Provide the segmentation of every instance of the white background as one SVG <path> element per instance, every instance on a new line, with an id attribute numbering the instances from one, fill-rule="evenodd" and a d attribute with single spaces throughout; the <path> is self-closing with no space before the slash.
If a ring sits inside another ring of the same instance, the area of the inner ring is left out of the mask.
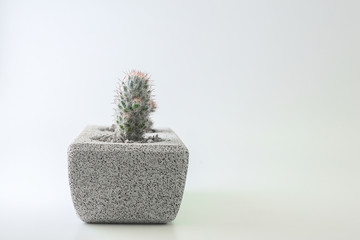
<path id="1" fill-rule="evenodd" d="M 188 239 L 192 236 L 198 239 L 217 239 L 224 234 L 229 239 L 360 239 L 360 189 L 360 140 L 360 1 L 268 1 L 264 0 L 246 1 L 196 1 L 8 1 L 0 0 L 0 239 L 91 239 L 122 238 Z M 184 200 L 177 219 L 171 224 L 158 226 L 118 225 L 85 225 L 78 219 L 72 207 L 67 176 L 67 147 L 87 124 L 111 125 L 112 121 L 114 88 L 124 71 L 135 68 L 152 74 L 159 109 L 153 116 L 156 126 L 172 127 L 190 150 L 190 162 Z"/>

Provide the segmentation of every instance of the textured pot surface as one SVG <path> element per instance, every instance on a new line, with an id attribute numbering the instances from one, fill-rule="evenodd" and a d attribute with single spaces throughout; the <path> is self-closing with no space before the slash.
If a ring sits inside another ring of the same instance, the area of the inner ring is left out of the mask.
<path id="1" fill-rule="evenodd" d="M 166 223 L 175 219 L 180 206 L 184 189 L 188 165 L 188 149 L 171 129 L 156 129 L 156 134 L 165 141 L 150 143 L 110 143 L 91 140 L 92 137 L 104 134 L 100 126 L 88 126 L 68 148 L 68 164 L 70 185 L 73 202 L 77 213 L 84 222 L 99 223 Z"/>

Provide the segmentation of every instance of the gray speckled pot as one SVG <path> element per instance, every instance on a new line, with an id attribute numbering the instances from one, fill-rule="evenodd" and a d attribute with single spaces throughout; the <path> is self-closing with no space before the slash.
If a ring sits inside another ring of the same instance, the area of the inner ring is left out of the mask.
<path id="1" fill-rule="evenodd" d="M 83 222 L 96 223 L 166 223 L 175 219 L 180 206 L 184 189 L 188 165 L 188 150 L 174 132 L 169 129 L 157 129 L 156 134 L 165 141 L 153 143 L 110 143 L 91 140 L 92 137 L 104 134 L 100 126 L 88 126 L 68 148 L 68 164 L 70 185 L 73 202 L 77 213 Z"/>

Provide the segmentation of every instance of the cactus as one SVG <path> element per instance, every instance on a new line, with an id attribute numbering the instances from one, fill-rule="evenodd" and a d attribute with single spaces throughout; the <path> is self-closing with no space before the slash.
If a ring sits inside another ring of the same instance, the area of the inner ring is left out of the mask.
<path id="1" fill-rule="evenodd" d="M 115 102 L 115 119 L 116 123 L 115 134 L 117 140 L 126 141 L 124 140 L 139 141 L 143 140 L 145 132 L 150 131 L 153 123 L 150 118 L 150 114 L 156 110 L 156 106 L 155 102 L 152 98 L 152 86 L 150 80 L 150 76 L 146 73 L 134 70 L 126 73 L 124 78 L 120 82 L 118 88 L 116 89 Z"/>

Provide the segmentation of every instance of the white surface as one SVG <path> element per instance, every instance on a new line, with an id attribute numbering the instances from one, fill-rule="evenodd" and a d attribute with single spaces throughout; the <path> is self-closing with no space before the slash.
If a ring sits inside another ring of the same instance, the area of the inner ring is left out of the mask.
<path id="1" fill-rule="evenodd" d="M 27 238 L 44 239 L 77 236 L 124 235 L 132 237 L 156 235 L 163 238 L 170 234 L 181 239 L 190 236 L 239 236 L 248 239 L 359 239 L 359 231 L 354 227 L 359 225 L 360 143 L 360 27 L 360 1 L 325 1 L 321 0 L 289 1 L 264 0 L 246 1 L 211 1 L 193 0 L 171 1 L 50 1 L 0 0 L 0 239 L 16 239 Z M 66 149 L 78 133 L 88 124 L 110 124 L 112 120 L 112 104 L 114 87 L 122 71 L 137 68 L 151 73 L 156 85 L 156 97 L 160 107 L 154 116 L 155 125 L 173 128 L 190 150 L 190 163 L 186 191 L 190 193 L 210 192 L 215 198 L 202 196 L 203 203 L 190 194 L 183 206 L 178 221 L 168 226 L 92 226 L 81 224 L 74 215 L 69 196 L 67 182 Z M 223 210 L 220 190 L 234 193 L 228 209 Z M 224 220 L 218 225 L 217 218 L 227 219 L 228 215 L 231 220 Z M 203 201 L 211 206 L 206 210 Z"/>
<path id="2" fill-rule="evenodd" d="M 76 216 L 68 198 L 63 197 L 52 202 L 31 204 L 23 206 L 13 203 L 13 209 L 3 209 L 0 220 L 1 228 L 0 239 L 72 239 L 76 240 L 109 239 L 257 239 L 275 240 L 301 239 L 344 239 L 355 240 L 360 238 L 359 219 L 360 210 L 354 207 L 358 205 L 360 198 L 358 191 L 354 192 L 328 189 L 328 191 L 282 192 L 244 192 L 240 193 L 186 192 L 178 217 L 174 222 L 166 225 L 156 225 L 86 224 L 81 222 Z"/>

